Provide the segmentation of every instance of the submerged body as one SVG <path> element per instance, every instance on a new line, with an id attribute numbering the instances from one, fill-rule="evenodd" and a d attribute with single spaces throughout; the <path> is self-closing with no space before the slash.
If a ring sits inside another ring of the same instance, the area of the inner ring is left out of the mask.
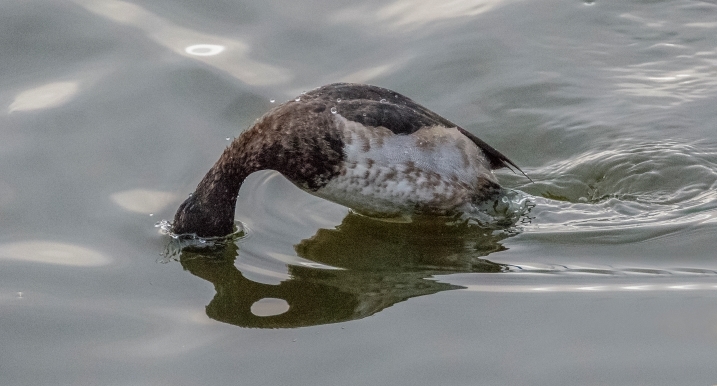
<path id="1" fill-rule="evenodd" d="M 323 86 L 269 111 L 230 145 L 197 187 L 196 191 L 180 207 L 175 216 L 172 230 L 178 234 L 192 233 L 202 237 L 224 236 L 232 232 L 236 199 L 242 183 L 247 176 L 255 171 L 269 169 L 278 171 L 298 187 L 312 194 L 346 206 L 366 215 L 384 217 L 415 213 L 440 215 L 469 209 L 498 195 L 501 189 L 492 169 L 515 165 L 503 155 L 476 137 L 454 124 L 396 92 L 374 86 L 341 83 Z"/>

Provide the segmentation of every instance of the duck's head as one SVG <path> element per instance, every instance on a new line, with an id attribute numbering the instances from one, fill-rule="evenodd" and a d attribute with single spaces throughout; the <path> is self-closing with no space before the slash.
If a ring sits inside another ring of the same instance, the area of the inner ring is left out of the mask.
<path id="1" fill-rule="evenodd" d="M 232 208 L 221 208 L 217 205 L 203 199 L 198 194 L 193 194 L 184 201 L 179 207 L 175 215 L 172 225 L 172 232 L 177 235 L 195 235 L 204 238 L 224 236 L 230 234 L 234 231 L 234 224 L 233 219 L 234 205 L 230 205 Z"/>

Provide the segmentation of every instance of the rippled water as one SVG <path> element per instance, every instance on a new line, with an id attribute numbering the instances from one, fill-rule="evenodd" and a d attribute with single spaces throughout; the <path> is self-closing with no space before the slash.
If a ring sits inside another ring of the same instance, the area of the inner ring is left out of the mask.
<path id="1" fill-rule="evenodd" d="M 394 384 L 548 384 L 717 384 L 717 266 L 715 259 L 717 224 L 717 4 L 710 1 L 532 1 L 470 0 L 450 1 L 280 2 L 69 0 L 0 3 L 0 221 L 0 384 L 37 384 Z M 241 188 L 236 214 L 243 231 L 229 242 L 176 242 L 153 225 L 169 218 L 230 141 L 272 107 L 319 85 L 339 81 L 366 82 L 394 89 L 459 124 L 503 152 L 532 178 L 500 170 L 499 181 L 530 201 L 529 209 L 513 227 L 488 229 L 469 222 L 430 218 L 399 222 L 372 219 L 304 193 L 273 171 L 254 173 Z"/>

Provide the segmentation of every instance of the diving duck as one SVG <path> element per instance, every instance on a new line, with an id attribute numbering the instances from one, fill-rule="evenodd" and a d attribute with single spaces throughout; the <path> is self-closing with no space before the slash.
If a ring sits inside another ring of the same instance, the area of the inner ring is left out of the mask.
<path id="1" fill-rule="evenodd" d="M 492 170 L 506 167 L 521 170 L 504 155 L 464 129 L 397 92 L 371 85 L 344 83 L 334 83 L 315 89 L 272 109 L 232 142 L 190 195 L 177 210 L 172 226 L 174 234 L 194 234 L 203 238 L 224 236 L 233 232 L 236 200 L 243 181 L 254 172 L 267 169 L 277 171 L 303 191 L 350 208 L 359 213 L 375 217 L 389 217 L 410 214 L 446 215 L 467 210 L 498 196 L 502 190 Z"/>

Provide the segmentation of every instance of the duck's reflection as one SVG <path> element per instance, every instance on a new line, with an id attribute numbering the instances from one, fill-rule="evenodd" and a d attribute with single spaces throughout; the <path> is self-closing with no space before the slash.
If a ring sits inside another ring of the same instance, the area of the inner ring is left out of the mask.
<path id="1" fill-rule="evenodd" d="M 240 250 L 235 242 L 216 249 L 185 248 L 180 255 L 181 265 L 193 274 L 213 283 L 217 294 L 206 308 L 207 315 L 214 320 L 245 327 L 274 328 L 297 327 L 332 323 L 363 318 L 409 298 L 452 289 L 459 287 L 430 280 L 431 275 L 452 272 L 499 272 L 505 270 L 505 266 L 483 259 L 488 254 L 505 249 L 500 242 L 511 234 L 467 225 L 450 225 L 434 220 L 423 220 L 410 223 L 386 223 L 350 213 L 336 229 L 321 229 L 312 237 L 302 241 L 294 247 L 299 256 L 312 261 L 341 268 L 337 270 L 320 269 L 302 266 L 289 266 L 291 279 L 276 285 L 262 284 L 246 279 L 234 264 Z M 275 305 L 275 312 L 256 312 L 261 304 Z"/>

